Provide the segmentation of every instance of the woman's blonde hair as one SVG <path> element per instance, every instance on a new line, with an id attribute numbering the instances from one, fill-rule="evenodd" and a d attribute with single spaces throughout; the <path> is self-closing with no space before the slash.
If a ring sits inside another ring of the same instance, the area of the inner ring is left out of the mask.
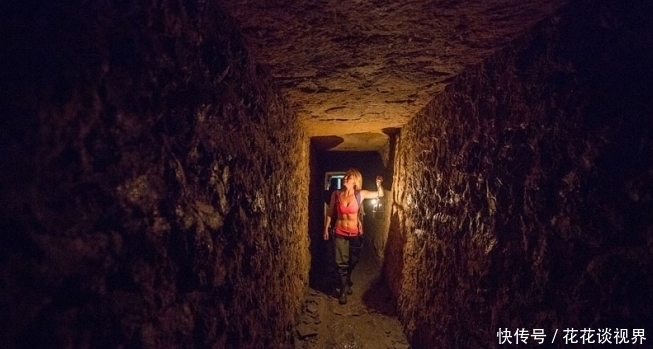
<path id="1" fill-rule="evenodd" d="M 356 169 L 355 168 L 351 168 L 347 170 L 345 175 L 352 175 L 354 179 L 355 186 L 354 189 L 357 190 L 361 190 L 362 188 L 362 176 L 360 172 Z"/>

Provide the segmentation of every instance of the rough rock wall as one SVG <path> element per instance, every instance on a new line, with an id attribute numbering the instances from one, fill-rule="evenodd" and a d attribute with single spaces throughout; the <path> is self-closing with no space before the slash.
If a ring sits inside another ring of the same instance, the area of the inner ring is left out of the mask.
<path id="1" fill-rule="evenodd" d="M 380 265 L 384 265 L 384 260 L 388 250 L 387 246 L 390 228 L 392 207 L 394 206 L 393 184 L 396 173 L 394 166 L 396 165 L 395 157 L 397 153 L 397 145 L 399 137 L 399 129 L 394 129 L 389 132 L 389 140 L 384 149 L 380 152 L 386 169 L 383 175 L 384 177 L 383 185 L 385 192 L 385 197 L 381 200 L 382 208 L 378 214 L 380 217 L 373 220 L 374 230 L 377 234 L 375 236 L 374 244 L 376 256 Z"/>
<path id="2" fill-rule="evenodd" d="M 412 348 L 479 348 L 498 347 L 498 329 L 544 329 L 550 342 L 556 329 L 560 331 L 553 347 L 565 347 L 563 329 L 645 329 L 649 348 L 653 308 L 650 298 L 653 290 L 653 67 L 653 26 L 648 18 L 653 14 L 651 2 L 576 1 L 554 18 L 541 25 L 478 66 L 470 67 L 402 130 L 395 166 L 395 197 L 385 267 Z"/>
<path id="3" fill-rule="evenodd" d="M 36 2 L 2 3 L 3 48 L 1 145 L 2 155 L 1 183 L 0 304 L 0 342 L 4 348 L 276 348 L 291 346 L 291 333 L 308 280 L 309 259 L 307 235 L 308 141 L 263 72 L 250 60 L 228 18 L 205 2 L 162 1 Z"/>

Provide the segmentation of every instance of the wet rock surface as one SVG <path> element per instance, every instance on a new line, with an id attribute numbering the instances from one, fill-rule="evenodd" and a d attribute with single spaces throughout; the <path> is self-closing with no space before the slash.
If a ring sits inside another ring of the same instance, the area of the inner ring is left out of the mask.
<path id="1" fill-rule="evenodd" d="M 329 282 L 328 272 L 321 277 L 322 283 L 312 286 L 305 297 L 301 319 L 295 329 L 295 347 L 299 349 L 408 349 L 409 345 L 398 320 L 393 301 L 386 285 L 381 279 L 379 265 L 374 258 L 373 251 L 367 249 L 352 276 L 353 287 L 353 294 L 348 296 L 348 302 L 344 306 L 338 303 L 335 282 Z"/>

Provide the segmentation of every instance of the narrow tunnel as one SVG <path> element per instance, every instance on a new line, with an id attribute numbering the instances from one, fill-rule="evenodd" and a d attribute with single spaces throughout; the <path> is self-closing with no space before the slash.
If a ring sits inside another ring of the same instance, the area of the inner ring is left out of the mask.
<path id="1" fill-rule="evenodd" d="M 413 2 L 455 21 L 456 40 L 443 44 L 443 51 L 417 55 L 412 62 L 387 56 L 389 71 L 403 76 L 407 91 L 367 82 L 352 88 L 348 84 L 378 67 L 358 66 L 332 87 L 316 73 L 287 74 L 253 40 L 272 41 L 276 33 L 245 24 L 225 1 L 69 1 L 60 3 L 10 0 L 0 5 L 2 40 L 0 170 L 0 342 L 3 348 L 499 348 L 511 345 L 554 348 L 626 345 L 653 349 L 653 66 L 653 4 L 649 1 L 578 0 L 550 2 L 555 11 L 510 38 L 484 45 L 484 14 L 499 22 L 511 16 L 506 7 L 530 16 L 532 1 L 499 1 L 476 17 L 454 16 L 449 11 L 478 10 L 476 2 Z M 375 175 L 383 175 L 386 194 L 378 207 L 366 202 L 364 262 L 355 273 L 352 302 L 341 306 L 333 294 L 331 246 L 322 239 L 325 183 L 330 173 L 341 173 L 352 167 L 362 170 L 364 188 L 373 189 Z M 335 55 L 354 65 L 369 45 L 397 46 L 362 26 L 327 41 L 353 52 L 351 56 Z M 327 13 L 305 12 L 313 18 L 328 18 L 343 29 L 347 6 L 365 6 L 402 15 L 398 4 L 381 1 L 355 1 Z M 370 95 L 382 102 L 361 107 L 328 107 L 317 92 L 339 97 L 351 93 L 348 103 Z M 430 64 L 451 59 L 447 52 L 460 58 L 455 74 L 443 73 Z M 240 3 L 276 11 L 296 8 L 284 1 Z M 408 69 L 415 66 L 433 73 L 431 83 L 416 84 L 423 76 Z M 405 44 L 426 46 L 432 40 L 412 34 Z M 411 112 L 403 122 L 384 117 L 394 113 Z M 330 1 L 310 1 L 296 5 L 320 8 Z M 295 64 L 306 71 L 312 61 Z"/>

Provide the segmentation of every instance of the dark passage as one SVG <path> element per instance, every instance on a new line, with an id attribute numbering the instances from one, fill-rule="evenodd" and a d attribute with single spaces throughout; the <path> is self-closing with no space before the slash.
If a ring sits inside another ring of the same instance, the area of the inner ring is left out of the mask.
<path id="1" fill-rule="evenodd" d="M 334 272 L 333 257 L 330 244 L 323 241 L 322 236 L 324 225 L 325 204 L 324 200 L 325 180 L 327 173 L 343 173 L 351 168 L 357 168 L 363 176 L 363 189 L 372 191 L 376 190 L 374 179 L 378 175 L 384 178 L 383 186 L 387 195 L 380 201 L 386 204 L 391 196 L 392 180 L 392 166 L 388 158 L 383 159 L 382 152 L 372 152 L 330 151 L 314 144 L 311 159 L 311 183 L 309 195 L 309 221 L 312 258 L 311 262 L 310 285 L 319 289 L 326 287 L 325 275 Z M 385 236 L 390 216 L 382 212 L 375 216 L 371 201 L 365 200 L 363 204 L 365 214 L 364 216 L 365 238 L 369 242 L 366 246 L 378 260 L 382 259 Z"/>
<path id="2" fill-rule="evenodd" d="M 574 344 L 568 332 L 577 331 L 578 347 L 653 346 L 653 112 L 653 2 L 646 0 L 503 1 L 463 2 L 306 1 L 296 4 L 281 1 L 86 1 L 42 2 L 9 0 L 0 5 L 0 343 L 7 349 L 325 348 L 500 348 L 508 346 L 567 348 Z M 329 245 L 322 240 L 325 175 L 354 167 L 362 170 L 365 188 L 373 189 L 375 175 L 384 176 L 384 212 L 374 215 L 367 206 L 364 258 L 353 275 L 353 293 L 347 305 L 337 304 Z"/>
<path id="3" fill-rule="evenodd" d="M 325 202 L 321 199 L 324 195 L 325 184 L 329 174 L 342 173 L 351 168 L 358 168 L 363 176 L 363 190 L 376 190 L 374 180 L 377 175 L 384 176 L 383 187 L 392 188 L 392 161 L 387 157 L 383 157 L 384 152 L 364 152 L 330 151 L 320 142 L 312 141 L 313 151 L 311 159 L 311 190 L 309 197 L 311 212 L 309 219 L 312 258 L 308 296 L 305 300 L 302 316 L 298 328 L 297 348 L 363 348 L 367 347 L 390 348 L 408 348 L 409 346 L 397 317 L 395 304 L 381 270 L 384 246 L 389 222 L 389 212 L 376 210 L 371 200 L 363 200 L 364 220 L 363 248 L 360 262 L 355 268 L 352 275 L 353 293 L 347 297 L 348 301 L 346 305 L 338 304 L 339 277 L 335 269 L 333 240 L 324 241 L 321 236 L 324 225 Z M 384 208 L 393 192 L 385 188 L 386 197 L 379 199 Z"/>

